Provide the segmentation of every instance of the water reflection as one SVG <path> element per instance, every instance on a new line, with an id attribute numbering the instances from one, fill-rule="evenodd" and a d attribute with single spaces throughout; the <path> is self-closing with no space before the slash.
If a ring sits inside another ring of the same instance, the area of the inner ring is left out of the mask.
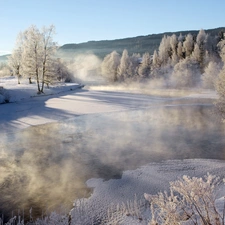
<path id="1" fill-rule="evenodd" d="M 157 162 L 169 159 L 204 158 L 225 159 L 224 127 L 212 112 L 212 106 L 200 106 L 188 105 L 184 106 L 151 108 L 144 110 L 138 110 L 122 112 L 80 116 L 66 121 L 33 127 L 12 134 L 2 135 L 1 139 L 0 172 L 0 185 L 1 189 L 0 200 L 0 213 L 10 216 L 13 210 L 24 209 L 26 214 L 32 206 L 35 216 L 40 216 L 43 211 L 51 211 L 62 205 L 70 208 L 74 199 L 88 196 L 91 191 L 85 187 L 85 180 L 94 177 L 100 177 L 106 179 L 119 178 L 123 170 L 133 169 L 150 162 Z"/>

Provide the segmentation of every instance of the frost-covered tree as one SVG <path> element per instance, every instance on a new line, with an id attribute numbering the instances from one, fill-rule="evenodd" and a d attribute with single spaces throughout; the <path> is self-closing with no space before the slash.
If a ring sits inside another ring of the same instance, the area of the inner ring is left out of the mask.
<path id="1" fill-rule="evenodd" d="M 199 62 L 199 63 L 203 60 L 202 57 L 202 53 L 198 44 L 196 43 L 195 42 L 194 50 L 192 54 L 193 59 Z"/>
<path id="2" fill-rule="evenodd" d="M 8 64 L 13 74 L 13 75 L 17 76 L 18 82 L 19 85 L 20 83 L 20 79 L 22 72 L 21 74 L 22 61 L 21 63 L 22 56 L 21 51 L 18 47 L 18 49 L 14 49 L 12 53 L 8 58 Z"/>
<path id="3" fill-rule="evenodd" d="M 170 38 L 168 36 L 164 36 L 162 39 L 162 40 L 159 46 L 158 55 L 161 65 L 164 66 L 168 63 L 169 58 L 173 57 L 172 56 L 172 49 L 170 43 Z"/>
<path id="4" fill-rule="evenodd" d="M 58 58 L 55 62 L 55 67 L 54 71 L 55 70 L 57 74 L 57 80 L 63 82 L 70 82 L 74 79 L 73 78 L 72 74 L 67 66 L 67 64 L 60 58 Z"/>
<path id="5" fill-rule="evenodd" d="M 129 61 L 128 71 L 129 77 L 127 78 L 134 80 L 136 80 L 139 76 L 138 70 L 140 66 L 140 62 L 141 58 L 140 54 L 135 53 L 133 54 L 129 58 L 130 63 Z"/>
<path id="6" fill-rule="evenodd" d="M 194 48 L 194 43 L 193 36 L 190 34 L 189 33 L 186 37 L 185 41 L 183 43 L 184 50 L 185 52 L 185 57 L 189 57 L 192 53 Z"/>
<path id="7" fill-rule="evenodd" d="M 217 79 L 215 87 L 216 87 L 216 90 L 219 96 L 219 98 L 216 103 L 216 107 L 218 112 L 224 120 L 225 118 L 225 40 L 221 40 L 218 46 L 220 50 L 220 55 L 222 59 L 223 63 L 223 67 L 219 74 L 218 79 Z"/>
<path id="8" fill-rule="evenodd" d="M 159 57 L 157 51 L 155 50 L 152 58 L 151 73 L 151 78 L 158 78 L 160 67 L 161 66 L 160 63 Z"/>
<path id="9" fill-rule="evenodd" d="M 208 35 L 206 33 L 203 29 L 201 29 L 198 34 L 196 40 L 197 43 L 200 47 L 205 45 L 206 44 Z"/>
<path id="10" fill-rule="evenodd" d="M 179 60 L 184 58 L 183 49 L 183 47 L 182 42 L 179 42 L 178 44 L 177 51 L 177 55 Z"/>
<path id="11" fill-rule="evenodd" d="M 215 54 L 217 57 L 217 46 L 218 42 L 217 37 L 213 37 L 210 35 L 207 36 L 206 45 L 206 49 L 209 54 L 214 56 L 215 58 Z"/>
<path id="12" fill-rule="evenodd" d="M 55 27 L 53 25 L 47 28 L 45 26 L 41 31 L 35 26 L 33 25 L 30 27 L 21 34 L 23 42 L 19 47 L 22 61 L 20 65 L 23 69 L 23 74 L 31 80 L 32 76 L 37 82 L 37 88 L 39 94 L 44 92 L 44 87 L 45 83 L 50 83 L 52 78 L 56 78 L 56 73 L 54 69 L 56 47 L 56 43 L 54 42 L 52 38 L 54 34 Z"/>
<path id="13" fill-rule="evenodd" d="M 185 38 L 180 32 L 179 38 L 178 36 L 178 41 L 182 43 L 185 39 Z"/>
<path id="14" fill-rule="evenodd" d="M 176 53 L 177 52 L 173 52 L 173 54 L 171 60 L 171 66 L 173 66 L 173 67 L 179 62 L 179 58 Z"/>
<path id="15" fill-rule="evenodd" d="M 20 77 L 22 76 L 23 70 L 23 54 L 22 56 L 23 50 L 23 41 L 24 41 L 22 33 L 19 33 L 19 34 L 16 41 L 16 46 L 13 50 L 11 55 L 8 58 L 8 64 L 13 74 L 13 75 L 17 76 L 18 80 L 18 84 L 20 84 Z"/>
<path id="16" fill-rule="evenodd" d="M 143 53 L 141 64 L 138 69 L 138 73 L 141 78 L 145 78 L 149 77 L 150 73 L 151 59 L 151 58 L 149 53 L 145 53 L 144 55 Z"/>
<path id="17" fill-rule="evenodd" d="M 0 77 L 6 76 L 13 75 L 12 72 L 11 68 L 9 67 L 8 63 L 4 62 L 0 63 Z"/>
<path id="18" fill-rule="evenodd" d="M 120 55 L 115 51 L 113 51 L 113 52 L 107 55 L 106 55 L 101 64 L 101 71 L 102 75 L 110 81 L 115 82 L 119 79 L 118 78 L 117 73 L 120 62 Z"/>
<path id="19" fill-rule="evenodd" d="M 194 50 L 195 53 L 194 54 L 196 59 L 200 65 L 201 71 L 203 74 L 204 70 L 205 62 L 204 62 L 206 51 L 206 45 L 208 36 L 203 29 L 201 29 L 198 34 L 196 40 L 196 42 Z"/>
<path id="20" fill-rule="evenodd" d="M 210 62 L 209 63 L 205 69 L 205 71 L 201 78 L 202 78 L 202 84 L 204 88 L 215 89 L 215 83 L 218 77 L 218 75 L 220 72 L 221 68 L 221 64 L 219 63 L 217 63 L 212 61 Z"/>
<path id="21" fill-rule="evenodd" d="M 198 63 L 190 58 L 186 58 L 184 59 L 179 61 L 174 67 L 174 69 L 171 76 L 171 84 L 172 86 L 177 88 L 192 87 L 196 86 L 199 83 L 200 79 L 200 72 Z"/>
<path id="22" fill-rule="evenodd" d="M 129 69 L 128 71 L 130 64 L 129 66 L 130 62 L 129 55 L 128 56 L 128 51 L 125 49 L 122 54 L 120 61 L 120 62 L 117 73 L 118 75 L 118 80 L 123 81 L 130 76 L 129 71 L 128 73 Z"/>
<path id="23" fill-rule="evenodd" d="M 40 57 L 40 53 L 39 53 L 41 48 L 39 40 L 40 40 L 41 36 L 40 32 L 37 28 L 37 27 L 32 25 L 31 27 L 30 27 L 22 33 L 24 41 L 22 48 L 23 67 L 24 75 L 30 78 L 30 81 L 32 77 L 33 78 L 37 80 L 38 90 L 39 93 L 40 91 L 40 84 L 39 80 L 40 74 L 39 76 L 41 64 Z"/>
<path id="24" fill-rule="evenodd" d="M 41 88 L 40 92 L 43 93 L 44 89 L 44 85 L 46 82 L 47 86 L 53 80 L 56 78 L 56 73 L 54 65 L 56 61 L 55 56 L 54 58 L 57 48 L 56 44 L 53 40 L 53 36 L 55 33 L 55 28 L 52 24 L 50 27 L 43 27 L 42 31 L 41 32 L 41 38 L 40 40 L 42 48 L 41 52 L 41 67 L 40 69 L 42 74 L 41 75 Z"/>
<path id="25" fill-rule="evenodd" d="M 170 46 L 172 50 L 172 54 L 177 54 L 177 51 L 178 41 L 177 37 L 174 33 L 170 38 Z"/>

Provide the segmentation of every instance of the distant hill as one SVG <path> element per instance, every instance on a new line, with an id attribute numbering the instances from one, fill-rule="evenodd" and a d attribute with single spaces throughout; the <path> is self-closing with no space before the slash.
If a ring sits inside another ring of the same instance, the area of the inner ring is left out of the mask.
<path id="1" fill-rule="evenodd" d="M 140 53 L 142 54 L 146 52 L 153 54 L 154 50 L 158 48 L 162 38 L 165 35 L 170 35 L 175 34 L 178 36 L 181 34 L 186 36 L 189 32 L 193 35 L 197 36 L 199 30 L 193 30 L 189 31 L 168 32 L 148 35 L 129 38 L 119 39 L 113 40 L 91 41 L 83 43 L 77 44 L 66 44 L 60 47 L 58 51 L 59 57 L 70 58 L 78 54 L 92 53 L 100 57 L 100 58 L 104 58 L 105 55 L 110 53 L 115 50 L 121 54 L 124 49 L 128 50 L 129 54 L 136 53 Z M 209 29 L 205 31 L 215 37 L 221 30 L 225 31 L 225 27 L 220 27 L 222 28 Z"/>
<path id="2" fill-rule="evenodd" d="M 8 55 L 4 55 L 0 56 L 0 63 L 3 63 L 7 61 L 8 60 L 8 56 L 11 54 L 6 54 Z"/>

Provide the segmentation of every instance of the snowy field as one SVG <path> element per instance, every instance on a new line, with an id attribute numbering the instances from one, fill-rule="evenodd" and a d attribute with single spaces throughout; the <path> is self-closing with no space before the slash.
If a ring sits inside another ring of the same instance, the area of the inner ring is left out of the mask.
<path id="1" fill-rule="evenodd" d="M 37 208 L 37 216 L 39 210 L 48 204 L 48 211 L 63 203 L 71 208 L 74 200 L 80 197 L 90 217 L 96 220 L 107 217 L 107 209 L 114 206 L 129 201 L 135 202 L 135 198 L 143 202 L 144 193 L 154 194 L 169 187 L 169 182 L 185 175 L 200 177 L 210 172 L 223 178 L 225 154 L 224 127 L 219 120 L 213 113 L 213 107 L 212 103 L 216 97 L 215 92 L 204 90 L 187 92 L 169 97 L 164 94 L 151 95 L 138 93 L 136 91 L 98 87 L 86 89 L 80 89 L 78 84 L 58 85 L 45 90 L 45 95 L 37 96 L 35 87 L 23 83 L 17 86 L 16 79 L 10 78 L 0 78 L 0 85 L 10 93 L 10 103 L 0 105 L 0 119 L 1 141 L 0 164 L 1 209 L 10 214 L 14 207 Z M 149 212 L 142 212 L 143 221 L 138 220 L 138 212 L 130 217 L 119 212 L 113 216 L 113 222 L 121 224 L 147 224 Z M 217 198 L 224 195 L 222 188 Z M 10 192 L 13 199 L 8 198 Z"/>

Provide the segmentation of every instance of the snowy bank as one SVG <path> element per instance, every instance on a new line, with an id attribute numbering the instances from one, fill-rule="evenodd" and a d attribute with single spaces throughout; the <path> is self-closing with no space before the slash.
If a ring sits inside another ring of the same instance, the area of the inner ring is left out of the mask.
<path id="1" fill-rule="evenodd" d="M 71 212 L 72 217 L 77 218 L 79 212 L 78 208 L 82 207 L 85 212 L 86 216 L 85 224 L 91 224 L 92 221 L 104 221 L 104 224 L 122 224 L 127 225 L 140 224 L 147 225 L 150 218 L 150 212 L 148 203 L 144 199 L 144 193 L 156 194 L 160 191 L 169 190 L 169 182 L 176 180 L 184 175 L 187 175 L 191 177 L 202 177 L 208 173 L 224 178 L 225 161 L 213 160 L 193 159 L 191 160 L 171 160 L 158 163 L 151 163 L 134 170 L 125 171 L 123 174 L 121 179 L 113 179 L 106 181 L 102 179 L 90 179 L 86 182 L 88 187 L 94 188 L 93 193 L 90 198 L 74 202 L 74 208 Z M 225 195 L 225 190 L 223 186 L 221 186 L 217 198 L 219 199 Z"/>
<path id="2" fill-rule="evenodd" d="M 23 100 L 29 99 L 33 97 L 43 96 L 47 96 L 57 94 L 64 92 L 71 91 L 82 87 L 82 85 L 75 83 L 61 83 L 59 82 L 49 86 L 49 88 L 45 85 L 44 94 L 37 94 L 37 86 L 36 82 L 31 83 L 33 84 L 28 84 L 28 80 L 21 80 L 20 84 L 18 84 L 18 82 L 17 78 L 13 76 L 8 76 L 10 77 L 4 77 L 0 78 L 0 103 L 8 102 L 17 102 Z"/>

